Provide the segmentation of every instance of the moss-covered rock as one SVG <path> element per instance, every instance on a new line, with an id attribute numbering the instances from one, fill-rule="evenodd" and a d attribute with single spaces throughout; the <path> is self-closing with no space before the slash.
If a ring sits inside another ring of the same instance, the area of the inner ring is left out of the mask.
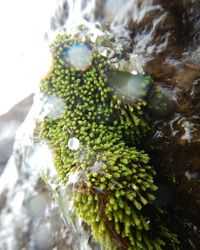
<path id="1" fill-rule="evenodd" d="M 91 45 L 75 40 L 67 35 L 59 35 L 51 45 L 53 60 L 53 65 L 49 73 L 41 82 L 41 92 L 47 97 L 62 100 L 66 108 L 56 116 L 50 116 L 47 111 L 44 121 L 40 123 L 42 139 L 46 139 L 53 152 L 55 167 L 67 188 L 72 188 L 73 206 L 76 213 L 87 223 L 91 226 L 92 235 L 101 245 L 103 249 L 162 249 L 166 246 L 178 244 L 176 235 L 170 232 L 160 220 L 161 210 L 153 205 L 154 192 L 157 188 L 154 182 L 155 171 L 149 164 L 149 156 L 144 152 L 136 148 L 142 138 L 150 129 L 142 109 L 146 104 L 145 100 L 137 97 L 132 101 L 119 97 L 109 82 L 109 73 L 112 69 L 105 57 L 99 55 Z M 76 58 L 70 59 L 71 55 L 76 56 L 81 53 L 80 63 Z M 150 78 L 144 77 L 145 87 L 147 82 L 152 83 Z M 85 50 L 89 59 L 85 58 L 85 52 L 81 48 Z"/>

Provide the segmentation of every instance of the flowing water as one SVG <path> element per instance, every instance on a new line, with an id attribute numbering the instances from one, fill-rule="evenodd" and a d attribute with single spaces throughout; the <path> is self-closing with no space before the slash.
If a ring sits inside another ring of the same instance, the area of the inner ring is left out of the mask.
<path id="1" fill-rule="evenodd" d="M 150 154 L 152 163 L 157 173 L 155 180 L 159 188 L 156 194 L 156 203 L 167 211 L 167 221 L 173 231 L 177 233 L 181 243 L 181 249 L 199 249 L 200 237 L 200 124 L 200 1 L 122 0 L 89 0 L 80 0 L 70 1 L 58 0 L 55 12 L 50 21 L 50 30 L 45 34 L 48 42 L 59 32 L 67 32 L 83 41 L 89 39 L 96 47 L 99 53 L 107 57 L 114 68 L 128 74 L 117 76 L 129 83 L 120 87 L 129 91 L 130 83 L 135 82 L 131 77 L 137 73 L 151 75 L 154 83 L 150 91 L 146 88 L 140 89 L 135 85 L 138 94 L 146 96 L 146 91 L 148 91 L 147 99 L 148 103 L 147 110 L 152 122 L 153 129 L 147 143 L 143 147 Z M 98 245 L 93 241 L 86 225 L 73 215 L 69 190 L 62 186 L 58 175 L 54 169 L 51 153 L 46 143 L 39 140 L 33 132 L 35 128 L 36 119 L 43 119 L 45 115 L 56 118 L 60 116 L 64 107 L 62 101 L 52 96 L 46 99 L 37 94 L 31 111 L 17 134 L 13 154 L 8 163 L 6 169 L 0 178 L 0 249 L 10 250 L 35 249 L 72 249 L 76 250 L 99 249 Z M 79 140 L 72 137 L 68 143 L 72 150 L 79 150 Z M 71 51 L 72 56 L 79 52 L 89 55 L 88 49 L 84 45 L 81 51 L 76 49 Z M 85 67 L 89 61 L 85 60 L 81 64 L 72 58 L 72 62 L 78 67 Z M 69 178 L 70 183 L 76 182 L 78 177 L 74 175 Z M 118 84 L 114 86 L 120 95 L 120 88 Z M 96 169 L 100 166 L 101 162 L 97 162 Z M 112 76 L 113 82 L 116 80 L 116 76 Z"/>

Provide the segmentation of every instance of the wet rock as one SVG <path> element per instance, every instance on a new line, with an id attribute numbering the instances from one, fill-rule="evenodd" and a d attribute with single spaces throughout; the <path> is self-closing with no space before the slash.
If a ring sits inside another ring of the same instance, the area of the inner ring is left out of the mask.
<path id="1" fill-rule="evenodd" d="M 200 79 L 198 79 L 194 81 L 192 85 L 192 89 L 191 87 L 190 92 L 191 99 L 197 107 L 199 110 L 200 106 L 200 103 L 199 105 L 200 101 Z"/>
<path id="2" fill-rule="evenodd" d="M 0 216 L 0 248 L 7 250 L 15 249 L 16 250 L 26 249 L 35 250 L 47 250 L 52 249 L 65 250 L 73 249 L 71 246 L 73 239 L 73 237 L 65 225 L 63 220 L 60 215 L 60 210 L 53 199 L 51 193 L 47 186 L 40 178 L 40 173 L 32 174 L 33 172 L 28 170 L 30 167 L 27 162 L 22 161 L 16 165 L 14 155 L 9 161 L 4 172 L 0 178 L 1 184 L 4 183 L 4 185 L 0 185 L 0 206 L 1 211 Z M 6 177 L 13 174 L 14 168 L 17 174 L 15 179 L 11 179 L 10 185 L 8 179 L 4 182 Z M 15 154 L 19 154 L 19 152 L 15 152 Z"/>
<path id="3" fill-rule="evenodd" d="M 173 187 L 172 189 L 169 184 L 161 183 L 163 184 L 158 185 L 158 190 L 156 192 L 156 199 L 154 203 L 159 207 L 163 209 L 164 209 L 172 207 L 175 200 L 175 195 L 173 191 Z"/>
<path id="4" fill-rule="evenodd" d="M 174 201 L 170 208 L 168 206 L 168 215 L 171 215 L 175 222 L 174 227 L 177 228 L 181 242 L 181 249 L 198 249 L 199 234 L 194 231 L 198 232 L 200 227 L 199 215 L 200 203 L 200 145 L 200 136 L 199 117 L 188 117 L 180 113 L 175 113 L 171 117 L 164 120 L 156 121 L 155 124 L 155 132 L 149 143 L 149 148 L 151 152 L 152 159 L 152 163 L 155 167 L 157 172 L 157 178 L 158 183 L 166 183 L 172 188 L 172 192 L 175 196 Z M 167 192 L 166 197 L 168 197 L 165 201 L 169 198 L 170 192 Z M 191 228 L 196 228 L 192 232 Z M 158 193 L 158 202 L 160 197 Z"/>
<path id="5" fill-rule="evenodd" d="M 151 156 L 152 164 L 157 172 L 156 181 L 160 186 L 157 202 L 168 212 L 167 219 L 178 234 L 181 242 L 181 249 L 198 249 L 200 238 L 200 222 L 199 218 L 200 204 L 200 129 L 199 124 L 200 104 L 200 66 L 199 34 L 200 30 L 200 4 L 198 0 L 186 1 L 156 0 L 152 1 L 124 1 L 126 6 L 108 17 L 103 1 L 96 1 L 96 5 L 90 13 L 85 12 L 86 20 L 100 20 L 103 25 L 107 14 L 106 25 L 116 34 L 123 51 L 118 60 L 130 58 L 134 55 L 141 64 L 144 71 L 152 76 L 158 87 L 166 89 L 168 94 L 161 98 L 159 102 L 151 96 L 150 101 L 152 111 L 150 115 L 153 124 L 154 130 L 146 148 Z M 1 230 L 0 238 L 3 249 L 36 249 L 45 248 L 69 249 L 73 237 L 65 227 L 60 217 L 58 207 L 52 201 L 48 190 L 38 176 L 33 183 L 33 171 L 22 167 L 22 155 L 17 153 L 11 174 L 16 176 L 12 182 L 12 186 L 7 186 L 0 198 L 1 217 L 0 218 L 1 228 L 9 230 Z M 64 25 L 69 15 L 69 1 L 61 1 L 51 23 L 51 28 L 54 30 Z M 163 103 L 167 103 L 165 115 L 158 113 L 153 116 L 154 111 L 159 110 Z M 6 156 L 3 164 L 7 161 L 12 146 L 8 146 L 8 153 L 2 153 L 2 157 Z M 1 178 L 0 186 L 6 182 Z M 35 206 L 39 199 L 40 207 Z M 164 201 L 160 198 L 164 194 Z M 9 175 L 3 178 L 10 179 Z M 82 5 L 86 7 L 86 1 Z M 8 239 L 12 239 L 11 243 Z"/>
<path id="6" fill-rule="evenodd" d="M 158 118 L 162 118 L 166 117 L 172 113 L 174 111 L 177 104 L 177 97 L 178 91 L 177 89 L 173 89 L 168 86 L 167 86 L 157 85 L 159 86 L 154 86 L 154 87 L 151 91 L 151 93 L 148 99 L 148 109 L 152 116 Z"/>
<path id="7" fill-rule="evenodd" d="M 100 250 L 90 237 L 90 230 L 77 218 L 68 209 L 66 201 L 66 193 L 72 190 L 64 190 L 53 166 L 52 156 L 47 146 L 39 143 L 34 144 L 32 126 L 34 113 L 35 109 L 32 109 L 25 121 L 21 126 L 17 133 L 13 153 L 8 162 L 0 178 L 0 249 L 7 250 L 20 250 L 24 249 L 35 250 L 48 250 L 52 249 L 63 250 L 89 249 Z"/>
<path id="8" fill-rule="evenodd" d="M 12 152 L 13 145 L 15 134 L 17 130 L 25 118 L 32 104 L 33 100 L 33 94 L 14 106 L 9 112 L 5 114 L 0 117 L 0 174 L 1 174 Z"/>

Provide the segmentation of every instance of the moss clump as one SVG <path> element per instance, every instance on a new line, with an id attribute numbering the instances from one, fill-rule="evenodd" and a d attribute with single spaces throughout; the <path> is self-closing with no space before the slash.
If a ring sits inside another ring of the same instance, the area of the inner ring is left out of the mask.
<path id="1" fill-rule="evenodd" d="M 91 47 L 91 62 L 85 70 L 74 68 L 70 63 L 68 56 L 69 49 L 74 45 L 80 43 L 65 35 L 59 35 L 51 45 L 54 64 L 49 73 L 41 82 L 41 91 L 46 96 L 54 96 L 63 100 L 66 106 L 64 111 L 57 120 L 47 116 L 41 124 L 41 137 L 47 140 L 53 151 L 55 166 L 64 183 L 73 186 L 73 192 L 74 210 L 83 220 L 91 226 L 92 235 L 101 245 L 103 249 L 162 249 L 166 244 L 177 243 L 176 236 L 170 232 L 164 225 L 160 223 L 159 212 L 153 207 L 152 202 L 155 198 L 153 194 L 156 189 L 153 178 L 155 173 L 152 167 L 148 165 L 149 157 L 144 151 L 137 150 L 136 146 L 149 129 L 142 109 L 146 104 L 145 100 L 138 99 L 133 102 L 125 102 L 118 97 L 109 85 L 109 77 L 110 66 L 105 57 L 98 54 Z M 78 150 L 69 147 L 69 139 L 74 137 L 80 142 Z M 77 176 L 73 184 L 69 180 L 70 175 Z M 151 206 L 150 210 L 146 208 Z"/>

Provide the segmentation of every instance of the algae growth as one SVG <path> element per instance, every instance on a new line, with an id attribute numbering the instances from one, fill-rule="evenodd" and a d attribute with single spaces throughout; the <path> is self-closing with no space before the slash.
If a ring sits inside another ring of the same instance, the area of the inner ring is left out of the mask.
<path id="1" fill-rule="evenodd" d="M 47 114 L 44 121 L 40 123 L 41 131 L 41 137 L 47 141 L 53 153 L 55 167 L 66 187 L 71 188 L 74 212 L 91 227 L 91 233 L 103 249 L 164 249 L 169 246 L 178 249 L 178 241 L 176 235 L 170 232 L 165 223 L 161 221 L 162 211 L 153 204 L 155 198 L 154 193 L 157 188 L 154 182 L 155 171 L 149 164 L 149 156 L 142 150 L 137 149 L 141 140 L 150 129 L 143 110 L 146 104 L 145 100 L 141 98 L 131 98 L 126 93 L 119 95 L 110 83 L 109 76 L 113 69 L 105 57 L 97 53 L 91 44 L 85 44 L 66 35 L 59 35 L 51 45 L 51 49 L 53 57 L 53 64 L 49 73 L 41 82 L 41 92 L 48 98 L 61 100 L 65 107 L 58 117 Z M 151 78 L 144 77 L 143 86 L 151 84 Z M 70 56 L 75 54 L 76 58 L 80 52 L 80 62 Z M 84 58 L 86 50 L 87 59 Z"/>

